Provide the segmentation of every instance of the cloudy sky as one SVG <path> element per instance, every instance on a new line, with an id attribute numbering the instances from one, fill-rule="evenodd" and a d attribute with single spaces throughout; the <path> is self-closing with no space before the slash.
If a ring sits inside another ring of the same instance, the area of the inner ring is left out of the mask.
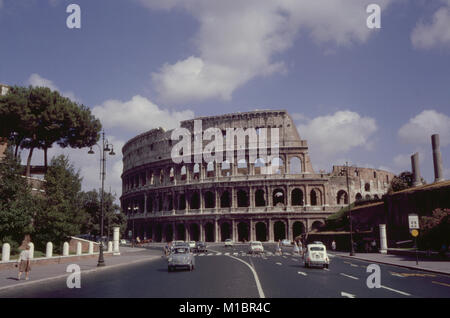
<path id="1" fill-rule="evenodd" d="M 121 195 L 122 148 L 127 139 L 154 127 L 173 128 L 182 120 L 194 117 L 260 109 L 285 109 L 293 116 L 301 137 L 308 140 L 314 169 L 330 171 L 333 165 L 348 161 L 354 165 L 386 169 L 396 173 L 410 169 L 410 154 L 420 152 L 422 174 L 429 183 L 434 180 L 432 163 L 430 135 L 440 133 L 446 178 L 450 178 L 450 0 L 313 0 L 70 0 L 0 0 L 0 83 L 12 85 L 36 85 L 50 87 L 89 107 L 102 122 L 109 140 L 114 144 L 117 156 L 108 158 L 106 186 Z M 62 150 L 55 147 L 50 154 L 67 153 L 84 178 L 83 186 L 86 191 L 100 186 L 98 154 L 89 157 L 86 150 Z M 381 29 L 368 29 L 366 8 L 371 2 L 381 6 Z M 81 29 L 68 29 L 66 7 L 71 3 L 77 3 L 81 9 Z M 43 152 L 35 151 L 33 164 L 43 164 Z M 27 154 L 25 150 L 22 154 L 24 162 Z"/>

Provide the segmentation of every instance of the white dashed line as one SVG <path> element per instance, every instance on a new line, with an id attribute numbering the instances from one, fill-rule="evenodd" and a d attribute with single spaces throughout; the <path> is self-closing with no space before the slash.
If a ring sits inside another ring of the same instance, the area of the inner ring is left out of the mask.
<path id="1" fill-rule="evenodd" d="M 282 263 L 278 262 L 277 261 L 276 265 L 282 265 Z"/>
<path id="2" fill-rule="evenodd" d="M 344 292 L 341 292 L 341 296 L 344 297 L 351 298 L 355 298 L 356 296 L 352 294 Z"/>
<path id="3" fill-rule="evenodd" d="M 411 294 L 397 290 L 391 288 L 386 286 L 381 285 L 380 287 L 394 292 L 407 296 L 411 296 Z"/>
<path id="4" fill-rule="evenodd" d="M 358 280 L 359 278 L 349 275 L 342 273 L 340 273 L 340 275 L 353 279 Z"/>
<path id="5" fill-rule="evenodd" d="M 298 270 L 298 274 L 305 276 L 307 276 L 307 273 L 299 271 Z"/>

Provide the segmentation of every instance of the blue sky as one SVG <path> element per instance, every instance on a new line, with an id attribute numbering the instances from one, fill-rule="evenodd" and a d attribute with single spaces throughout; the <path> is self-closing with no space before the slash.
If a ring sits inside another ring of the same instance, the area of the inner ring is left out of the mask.
<path id="1" fill-rule="evenodd" d="M 40 85 L 50 87 L 90 107 L 103 123 L 108 137 L 118 150 L 129 138 L 154 127 L 175 128 L 180 120 L 193 117 L 259 109 L 285 109 L 294 117 L 301 137 L 308 140 L 313 168 L 330 171 L 333 165 L 348 161 L 355 165 L 387 169 L 396 173 L 410 169 L 410 155 L 418 150 L 421 158 L 421 171 L 428 183 L 433 181 L 430 134 L 440 133 L 446 179 L 450 177 L 450 0 L 409 1 L 405 0 L 322 0 L 312 1 L 158 0 L 70 0 L 0 0 L 0 83 L 12 85 Z M 99 186 L 97 157 L 88 157 L 85 150 L 61 150 L 55 147 L 50 154 L 67 153 L 83 176 L 85 190 Z M 107 185 L 120 195 L 121 154 L 117 151 L 118 155 L 108 161 Z M 368 29 L 366 25 L 366 7 L 370 2 L 381 6 L 381 30 Z M 72 2 L 81 7 L 81 29 L 68 29 L 66 8 Z M 33 159 L 34 164 L 42 164 L 43 156 L 38 150 Z"/>

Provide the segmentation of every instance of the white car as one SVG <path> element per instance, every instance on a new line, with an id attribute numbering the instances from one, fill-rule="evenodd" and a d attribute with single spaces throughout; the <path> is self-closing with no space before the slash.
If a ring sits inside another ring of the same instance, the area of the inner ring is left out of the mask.
<path id="1" fill-rule="evenodd" d="M 230 239 L 226 239 L 224 243 L 225 247 L 233 247 L 233 241 Z"/>
<path id="2" fill-rule="evenodd" d="M 264 248 L 261 242 L 259 241 L 252 241 L 251 243 L 250 241 L 249 252 L 250 254 L 261 253 L 265 252 L 264 251 Z"/>
<path id="3" fill-rule="evenodd" d="M 281 241 L 281 245 L 284 246 L 291 246 L 291 242 L 287 239 L 285 239 Z"/>
<path id="4" fill-rule="evenodd" d="M 304 253 L 303 258 L 304 266 L 307 268 L 314 266 L 320 266 L 323 268 L 328 268 L 330 262 L 327 253 L 325 245 L 321 244 L 308 244 Z"/>
<path id="5" fill-rule="evenodd" d="M 190 241 L 189 244 L 189 246 L 191 250 L 195 249 L 196 245 L 196 242 L 194 241 Z"/>

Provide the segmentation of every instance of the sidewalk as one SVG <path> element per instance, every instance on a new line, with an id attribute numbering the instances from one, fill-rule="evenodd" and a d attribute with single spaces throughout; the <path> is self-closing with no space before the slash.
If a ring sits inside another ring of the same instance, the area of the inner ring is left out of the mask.
<path id="1" fill-rule="evenodd" d="M 97 267 L 98 258 L 88 258 L 72 262 L 80 266 L 82 273 L 92 272 L 106 270 L 117 267 L 161 258 L 162 252 L 155 250 L 149 250 L 142 248 L 119 247 L 121 255 L 117 256 L 108 256 L 104 257 L 106 266 L 104 267 Z M 12 288 L 16 286 L 22 286 L 59 278 L 66 277 L 71 273 L 66 272 L 66 269 L 70 262 L 67 263 L 38 265 L 33 266 L 28 281 L 25 280 L 25 273 L 23 273 L 20 281 L 17 281 L 18 268 L 1 270 L 0 273 L 0 291 L 5 289 Z"/>
<path id="2" fill-rule="evenodd" d="M 442 261 L 426 259 L 419 257 L 419 265 L 416 265 L 416 258 L 412 256 L 406 255 L 380 254 L 382 253 L 355 253 L 355 256 L 349 256 L 349 252 L 333 252 L 335 255 L 352 259 L 357 259 L 366 261 L 371 262 L 404 267 L 409 269 L 425 271 L 442 274 L 450 275 L 450 261 Z"/>

